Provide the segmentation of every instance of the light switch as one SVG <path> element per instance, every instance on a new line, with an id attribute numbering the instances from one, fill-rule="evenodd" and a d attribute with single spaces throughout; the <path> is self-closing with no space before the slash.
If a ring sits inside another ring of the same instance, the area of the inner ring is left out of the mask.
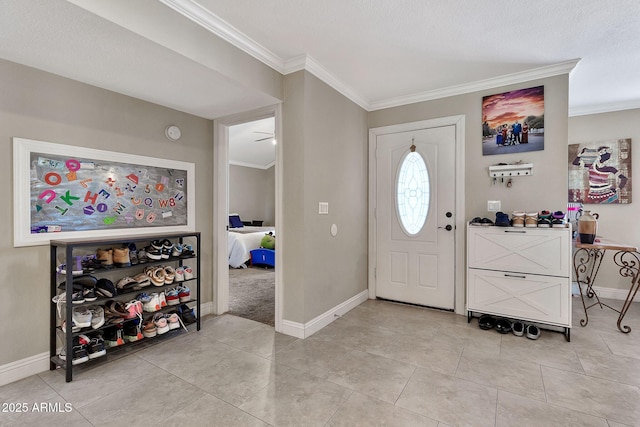
<path id="1" fill-rule="evenodd" d="M 488 201 L 487 210 L 490 212 L 496 212 L 501 211 L 501 201 L 490 201 L 492 200 Z"/>
<path id="2" fill-rule="evenodd" d="M 319 209 L 318 213 L 322 215 L 325 215 L 329 213 L 329 206 L 328 202 L 319 202 Z"/>

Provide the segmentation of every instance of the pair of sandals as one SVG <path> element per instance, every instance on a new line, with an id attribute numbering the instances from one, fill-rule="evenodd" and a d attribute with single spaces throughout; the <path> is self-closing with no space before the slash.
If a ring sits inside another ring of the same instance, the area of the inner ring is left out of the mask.
<path id="1" fill-rule="evenodd" d="M 511 323 L 509 320 L 502 318 L 497 319 L 489 315 L 482 315 L 479 319 L 478 323 L 480 328 L 484 330 L 495 329 L 502 334 L 506 334 L 510 332 L 517 336 L 522 336 L 526 333 L 527 338 L 534 340 L 538 339 L 540 335 L 540 329 L 534 325 L 530 324 L 525 326 L 523 322 L 517 321 Z"/>

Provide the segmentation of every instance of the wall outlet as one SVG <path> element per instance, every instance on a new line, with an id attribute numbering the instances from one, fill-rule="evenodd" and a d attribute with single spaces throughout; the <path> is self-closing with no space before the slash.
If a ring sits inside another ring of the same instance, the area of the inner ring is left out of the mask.
<path id="1" fill-rule="evenodd" d="M 501 201 L 491 201 L 491 200 L 487 202 L 487 210 L 490 212 L 496 212 L 501 211 Z"/>

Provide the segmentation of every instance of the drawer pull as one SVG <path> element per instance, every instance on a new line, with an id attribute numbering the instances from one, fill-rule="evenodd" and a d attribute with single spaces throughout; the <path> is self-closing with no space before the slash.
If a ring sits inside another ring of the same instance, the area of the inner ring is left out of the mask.
<path id="1" fill-rule="evenodd" d="M 526 276 L 522 275 L 505 274 L 503 275 L 506 277 L 512 277 L 517 278 L 526 279 Z"/>
<path id="2" fill-rule="evenodd" d="M 520 233 L 525 234 L 526 232 L 526 230 L 512 230 L 506 229 L 508 230 L 503 230 L 507 233 Z"/>

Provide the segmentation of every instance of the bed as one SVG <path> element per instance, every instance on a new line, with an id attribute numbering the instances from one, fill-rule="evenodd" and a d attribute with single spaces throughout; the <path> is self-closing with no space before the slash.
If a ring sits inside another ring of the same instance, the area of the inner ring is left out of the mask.
<path id="1" fill-rule="evenodd" d="M 250 251 L 259 248 L 261 241 L 265 234 L 272 232 L 275 234 L 275 227 L 242 226 L 238 227 L 239 223 L 230 221 L 230 226 L 228 234 L 228 242 L 229 266 L 233 268 L 246 268 L 246 263 L 250 260 L 251 256 Z"/>

